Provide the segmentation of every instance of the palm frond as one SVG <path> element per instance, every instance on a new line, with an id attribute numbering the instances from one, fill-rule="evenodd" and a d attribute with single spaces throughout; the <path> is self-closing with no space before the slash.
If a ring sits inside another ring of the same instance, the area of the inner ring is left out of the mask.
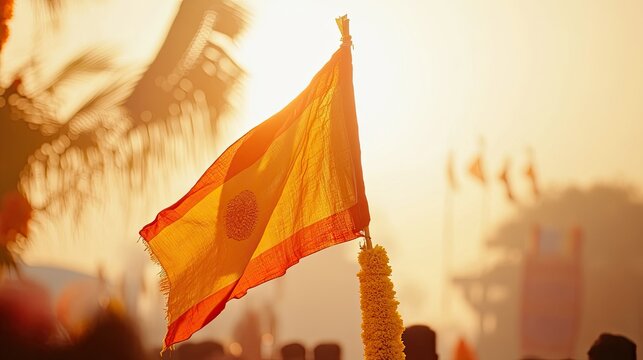
<path id="1" fill-rule="evenodd" d="M 41 80 L 39 85 L 31 90 L 28 95 L 32 97 L 36 97 L 42 94 L 54 94 L 56 90 L 65 86 L 73 85 L 86 79 L 87 75 L 94 75 L 100 72 L 114 70 L 115 67 L 113 62 L 115 49 L 103 46 L 104 47 L 94 47 L 86 49 L 70 60 L 67 63 L 63 68 L 55 72 L 51 78 L 45 80 Z M 32 77 L 47 73 L 46 68 L 48 65 L 45 59 L 44 61 L 30 68 L 23 76 L 26 77 Z"/>
<path id="2" fill-rule="evenodd" d="M 246 10 L 241 6 L 230 1 L 218 1 L 213 3 L 213 9 L 218 15 L 214 30 L 231 38 L 235 38 L 242 33 L 247 25 L 246 19 L 248 15 Z"/>
<path id="3" fill-rule="evenodd" d="M 77 6 L 89 4 L 96 1 L 63 0 L 34 0 L 32 2 L 34 17 L 38 23 L 45 28 L 51 27 L 54 29 L 58 29 L 64 13 L 70 6 Z"/>
<path id="4" fill-rule="evenodd" d="M 132 127 L 128 117 L 116 118 L 105 115 L 111 110 L 119 108 L 131 93 L 135 85 L 132 73 L 128 75 L 116 80 L 100 90 L 95 94 L 81 107 L 76 112 L 65 125 L 61 132 L 68 134 L 73 141 L 73 145 L 77 146 L 83 149 L 93 145 L 107 144 L 112 143 L 114 138 L 122 135 Z"/>
<path id="5" fill-rule="evenodd" d="M 149 112 L 153 119 L 165 117 L 168 112 L 168 105 L 179 102 L 193 90 L 203 90 L 208 100 L 222 104 L 232 88 L 239 82 L 243 73 L 240 67 L 236 66 L 236 71 L 217 86 L 197 87 L 193 84 L 204 79 L 211 79 L 216 73 L 221 60 L 222 62 L 231 60 L 230 54 L 220 47 L 218 52 L 223 55 L 221 59 L 209 60 L 206 56 L 208 49 L 213 46 L 211 39 L 213 33 L 219 33 L 231 38 L 237 37 L 245 26 L 245 11 L 238 5 L 225 0 L 212 0 L 210 1 L 187 1 L 182 3 L 166 39 L 155 58 L 125 105 L 132 112 L 135 121 L 139 121 L 142 112 Z M 213 116 L 212 120 L 216 121 L 219 116 Z M 181 81 L 187 85 L 182 87 Z M 224 73 L 218 74 L 223 77 Z M 218 108 L 219 114 L 222 109 Z"/>
<path id="6" fill-rule="evenodd" d="M 31 201 L 46 212 L 72 211 L 76 217 L 81 216 L 83 204 L 95 198 L 98 189 L 107 185 L 106 178 L 115 176 L 123 181 L 129 192 L 148 188 L 150 179 L 156 181 L 155 188 L 163 189 L 168 177 L 158 175 L 159 170 L 171 171 L 203 158 L 204 149 L 210 149 L 221 114 L 229 107 L 229 96 L 243 77 L 243 71 L 230 54 L 231 41 L 245 26 L 243 10 L 239 6 L 223 0 L 183 2 L 167 37 L 156 58 L 138 81 L 137 71 L 117 71 L 110 60 L 110 51 L 100 48 L 88 49 L 70 61 L 49 81 L 45 81 L 31 98 L 42 119 L 52 116 L 48 106 L 55 105 L 57 89 L 75 84 L 97 73 L 114 74 L 115 80 L 88 98 L 66 119 L 58 119 L 59 125 L 35 151 L 23 173 L 22 183 L 29 194 L 46 194 Z M 42 104 L 35 100 L 40 97 L 45 99 Z"/>

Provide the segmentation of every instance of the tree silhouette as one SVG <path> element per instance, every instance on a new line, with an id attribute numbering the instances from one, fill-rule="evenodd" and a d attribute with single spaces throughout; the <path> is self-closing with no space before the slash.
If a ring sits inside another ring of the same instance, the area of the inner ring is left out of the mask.
<path id="1" fill-rule="evenodd" d="M 63 208 L 81 211 L 83 202 L 95 196 L 98 179 L 109 169 L 115 169 L 128 180 L 133 192 L 156 178 L 148 176 L 150 170 L 159 171 L 157 164 L 173 156 L 177 141 L 183 141 L 188 158 L 195 149 L 189 147 L 191 137 L 212 135 L 222 115 L 229 108 L 228 97 L 244 74 L 229 54 L 229 45 L 243 31 L 245 12 L 240 6 L 224 0 L 183 1 L 167 36 L 154 61 L 145 69 L 120 68 L 113 61 L 113 49 L 97 47 L 87 49 L 73 58 L 51 79 L 27 86 L 23 82 L 33 78 L 42 65 L 36 54 L 16 75 L 10 87 L 1 90 L 0 127 L 0 165 L 3 176 L 0 180 L 0 193 L 19 188 L 26 192 L 33 206 L 46 211 L 58 211 Z M 98 74 L 109 78 L 71 115 L 60 114 L 59 107 L 68 88 Z M 34 1 L 38 16 L 49 21 L 41 21 L 45 31 L 55 31 L 60 13 L 80 3 L 58 0 Z"/>

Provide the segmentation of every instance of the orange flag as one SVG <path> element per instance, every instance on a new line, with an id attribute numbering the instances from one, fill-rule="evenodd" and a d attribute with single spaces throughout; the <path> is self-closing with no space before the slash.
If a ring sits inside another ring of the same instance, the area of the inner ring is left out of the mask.
<path id="1" fill-rule="evenodd" d="M 529 180 L 531 184 L 534 197 L 538 198 L 540 194 L 539 189 L 538 183 L 536 175 L 535 167 L 532 159 L 530 159 L 529 163 L 525 170 L 525 174 L 526 176 Z"/>
<path id="2" fill-rule="evenodd" d="M 251 288 L 282 275 L 302 258 L 327 247 L 363 236 L 363 229 L 369 224 L 370 218 L 363 182 L 352 79 L 352 59 L 348 20 L 341 17 L 338 21 L 343 37 L 343 44 L 313 79 L 306 89 L 282 110 L 246 134 L 229 147 L 210 167 L 187 194 L 176 203 L 158 214 L 155 220 L 140 231 L 152 255 L 164 269 L 165 277 L 162 285 L 168 296 L 167 307 L 168 330 L 164 342 L 164 348 L 185 340 L 216 317 L 232 298 L 241 298 Z"/>
<path id="3" fill-rule="evenodd" d="M 476 360 L 476 357 L 474 352 L 469 345 L 465 340 L 461 338 L 458 342 L 454 351 L 453 359 L 456 360 Z"/>
<path id="4" fill-rule="evenodd" d="M 507 198 L 511 201 L 515 201 L 509 177 L 510 160 L 508 159 L 507 159 L 499 175 L 499 179 L 503 184 L 504 185 Z"/>
<path id="5" fill-rule="evenodd" d="M 473 160 L 470 164 L 468 169 L 471 176 L 472 176 L 478 180 L 483 184 L 487 183 L 486 182 L 486 181 L 483 164 L 482 154 L 478 154 Z"/>

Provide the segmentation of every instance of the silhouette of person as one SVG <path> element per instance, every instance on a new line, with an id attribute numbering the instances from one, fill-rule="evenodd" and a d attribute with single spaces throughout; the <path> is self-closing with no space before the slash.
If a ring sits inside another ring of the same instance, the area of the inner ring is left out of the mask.
<path id="1" fill-rule="evenodd" d="M 438 356 L 436 352 L 436 333 L 427 326 L 423 325 L 413 325 L 415 326 L 410 326 L 405 329 L 402 335 L 402 340 L 405 346 L 404 352 L 407 360 L 437 360 Z"/>
<path id="2" fill-rule="evenodd" d="M 636 360 L 636 344 L 632 341 L 624 336 L 605 333 L 602 333 L 589 349 L 588 354 L 589 360 Z"/>
<path id="3" fill-rule="evenodd" d="M 281 348 L 281 352 L 282 360 L 305 360 L 306 354 L 306 350 L 304 346 L 298 343 L 292 343 L 286 345 Z"/>
<path id="4" fill-rule="evenodd" d="M 144 353 L 143 348 L 136 331 L 131 320 L 109 309 L 107 309 L 97 316 L 92 327 L 82 335 L 80 339 L 69 347 L 62 349 L 58 357 L 50 357 L 50 359 L 55 359 L 78 360 L 84 359 L 107 360 L 111 359 L 132 360 L 137 360 L 144 359 Z"/>
<path id="5" fill-rule="evenodd" d="M 325 344 L 321 344 L 317 345 L 314 349 L 314 360 L 340 360 L 341 356 L 341 349 L 339 345 L 335 343 L 329 343 Z"/>

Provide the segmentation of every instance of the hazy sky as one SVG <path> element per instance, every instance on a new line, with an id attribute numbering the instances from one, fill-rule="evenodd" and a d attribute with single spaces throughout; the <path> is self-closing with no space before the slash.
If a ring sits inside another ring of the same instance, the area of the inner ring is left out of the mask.
<path id="1" fill-rule="evenodd" d="M 248 1 L 252 14 L 250 27 L 239 47 L 239 57 L 249 73 L 244 87 L 241 117 L 246 125 L 231 131 L 231 139 L 275 112 L 298 93 L 337 47 L 339 36 L 333 18 L 348 12 L 354 44 L 355 90 L 367 193 L 373 214 L 372 229 L 375 241 L 389 248 L 395 283 L 401 302 L 400 309 L 407 323 L 424 322 L 471 333 L 472 319 L 463 307 L 456 307 L 454 318 L 446 319 L 440 303 L 443 289 L 442 237 L 446 183 L 444 171 L 448 151 L 454 151 L 461 191 L 454 198 L 454 268 L 458 274 L 490 265 L 480 248 L 481 231 L 490 235 L 498 222 L 513 214 L 514 207 L 505 200 L 503 189 L 496 180 L 504 159 L 511 157 L 515 196 L 524 204 L 533 201 L 523 173 L 527 160 L 527 149 L 531 147 L 543 189 L 607 182 L 628 183 L 640 187 L 643 183 L 643 70 L 643 3 L 635 1 L 550 1 L 528 2 L 502 1 L 403 1 L 389 2 L 357 1 Z M 493 183 L 489 189 L 489 220 L 482 230 L 484 194 L 479 185 L 466 176 L 465 168 L 479 147 L 479 137 L 484 137 L 487 172 Z M 346 246 L 346 259 L 353 259 L 358 248 Z"/>
<path id="2" fill-rule="evenodd" d="M 515 195 L 523 204 L 533 201 L 523 172 L 527 159 L 527 147 L 532 149 L 542 187 L 548 189 L 610 181 L 643 186 L 643 20 L 643 1 L 514 1 L 506 0 L 472 1 L 372 1 L 254 0 L 246 2 L 251 14 L 248 30 L 239 43 L 236 56 L 248 73 L 238 98 L 238 109 L 223 130 L 218 147 L 222 149 L 246 131 L 284 106 L 299 93 L 340 44 L 334 17 L 349 13 L 354 44 L 354 78 L 366 189 L 373 217 L 371 228 L 375 242 L 388 248 L 402 314 L 407 323 L 430 322 L 471 331 L 471 319 L 462 308 L 455 320 L 442 317 L 440 304 L 443 288 L 442 237 L 446 183 L 444 171 L 448 151 L 453 150 L 461 189 L 454 199 L 454 266 L 457 272 L 468 272 L 489 264 L 480 249 L 481 233 L 491 234 L 498 222 L 513 214 L 514 207 L 505 200 L 502 187 L 495 179 L 506 157 L 512 158 Z M 148 0 L 131 5 L 131 1 L 115 1 L 110 12 L 99 9 L 78 21 L 97 24 L 82 37 L 86 42 L 94 36 L 117 40 L 124 48 L 123 62 L 136 62 L 149 57 L 177 2 L 160 5 L 158 1 Z M 488 220 L 482 229 L 483 189 L 466 175 L 465 168 L 477 150 L 483 136 L 488 176 L 494 181 L 488 188 Z M 332 254 L 356 262 L 357 241 Z M 9 42 L 6 52 L 18 54 L 28 45 Z M 46 262 L 47 254 L 33 255 L 34 261 Z M 195 179 L 176 179 L 179 183 L 192 184 Z M 329 255 L 319 254 L 320 259 L 334 261 Z M 142 29 L 140 19 L 151 22 Z"/>
<path id="3" fill-rule="evenodd" d="M 446 184 L 444 170 L 448 150 L 454 151 L 461 188 L 454 200 L 455 269 L 465 270 L 485 265 L 484 255 L 479 252 L 483 192 L 478 184 L 466 177 L 465 168 L 477 150 L 480 136 L 484 137 L 488 176 L 495 181 L 489 190 L 489 219 L 485 232 L 491 233 L 496 223 L 514 212 L 496 178 L 506 157 L 512 158 L 515 193 L 521 203 L 533 201 L 523 174 L 527 159 L 527 147 L 532 149 L 541 183 L 545 189 L 602 182 L 624 182 L 639 186 L 643 183 L 643 60 L 643 3 L 636 1 L 550 1 L 528 2 L 504 1 L 408 1 L 386 2 L 360 1 L 250 1 L 253 16 L 247 36 L 240 45 L 240 56 L 248 70 L 242 117 L 250 123 L 259 122 L 291 99 L 339 45 L 334 16 L 349 13 L 354 44 L 355 89 L 367 193 L 374 216 L 372 226 L 375 240 L 390 249 L 396 284 L 402 299 L 401 309 L 406 319 L 440 321 L 442 233 Z"/>

